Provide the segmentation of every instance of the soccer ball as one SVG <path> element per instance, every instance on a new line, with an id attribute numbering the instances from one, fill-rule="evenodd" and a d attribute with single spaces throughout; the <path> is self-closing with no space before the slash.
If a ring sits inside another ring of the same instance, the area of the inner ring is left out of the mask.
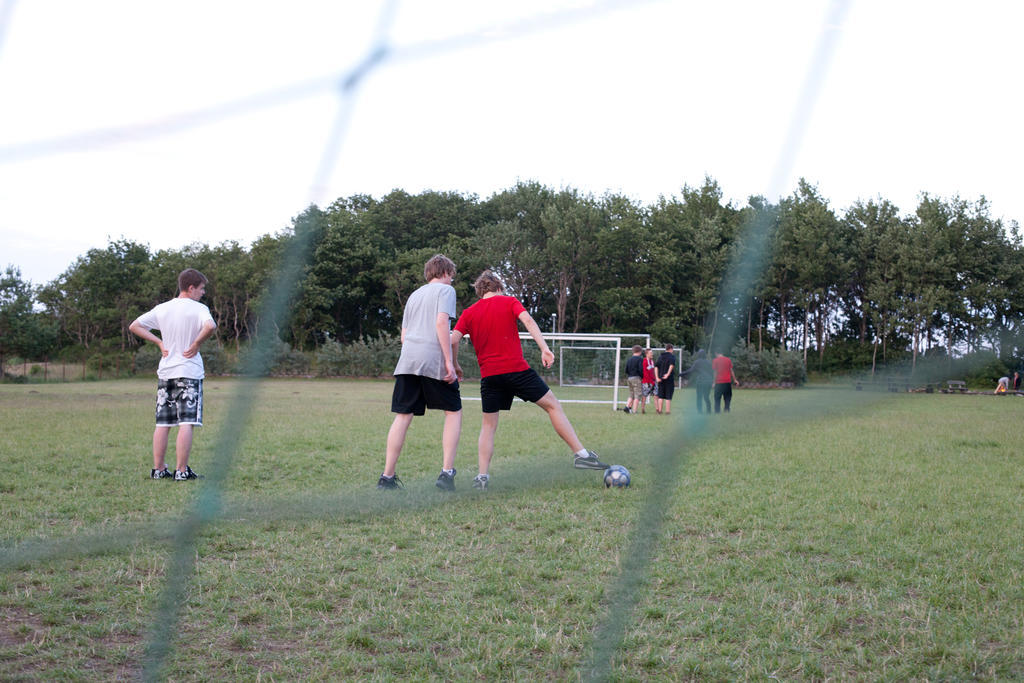
<path id="1" fill-rule="evenodd" d="M 603 477 L 606 487 L 624 488 L 630 486 L 630 473 L 626 468 L 620 465 L 612 465 L 605 470 Z"/>

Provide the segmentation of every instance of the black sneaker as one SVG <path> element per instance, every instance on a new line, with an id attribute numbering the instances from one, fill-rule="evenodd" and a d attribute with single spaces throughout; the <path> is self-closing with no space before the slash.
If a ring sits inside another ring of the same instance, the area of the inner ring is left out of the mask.
<path id="1" fill-rule="evenodd" d="M 456 469 L 453 467 L 451 474 L 447 474 L 443 469 L 437 478 L 436 485 L 439 489 L 446 491 L 455 491 L 455 483 L 454 479 L 456 474 Z"/>
<path id="2" fill-rule="evenodd" d="M 489 485 L 489 475 L 485 474 L 479 474 L 472 480 L 472 488 L 479 490 L 487 490 Z"/>
<path id="3" fill-rule="evenodd" d="M 165 466 L 163 470 L 151 469 L 151 479 L 157 480 L 162 479 L 169 479 L 173 478 L 174 474 Z"/>
<path id="4" fill-rule="evenodd" d="M 603 470 L 609 466 L 601 462 L 596 454 L 588 449 L 585 456 L 575 455 L 574 460 L 574 467 L 578 469 L 582 469 Z"/>
<path id="5" fill-rule="evenodd" d="M 404 486 L 396 474 L 389 478 L 382 474 L 379 479 L 377 485 L 377 489 L 395 489 L 404 488 Z"/>
<path id="6" fill-rule="evenodd" d="M 186 466 L 186 471 L 182 472 L 177 470 L 174 474 L 175 481 L 184 481 L 197 479 L 202 478 L 197 474 L 188 466 Z"/>

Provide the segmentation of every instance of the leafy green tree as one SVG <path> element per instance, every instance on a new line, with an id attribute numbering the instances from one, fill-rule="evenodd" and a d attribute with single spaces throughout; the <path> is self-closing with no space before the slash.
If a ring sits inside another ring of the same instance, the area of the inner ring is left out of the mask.
<path id="1" fill-rule="evenodd" d="M 886 264 L 890 253 L 881 249 L 881 242 L 888 231 L 898 229 L 901 220 L 898 208 L 887 199 L 857 201 L 847 210 L 842 221 L 848 240 L 849 269 L 846 281 L 840 284 L 844 310 L 850 326 L 855 331 L 858 342 L 865 345 L 871 327 L 872 319 L 872 299 L 868 293 L 874 277 L 885 277 L 884 269 L 876 266 Z M 888 277 L 895 275 L 890 270 Z"/>
<path id="2" fill-rule="evenodd" d="M 947 311 L 946 315 L 959 316 L 963 313 L 956 309 L 960 305 L 953 295 L 950 285 L 957 277 L 955 254 L 950 250 L 949 207 L 943 202 L 924 194 L 918 206 L 915 219 L 910 221 L 907 237 L 898 247 L 898 269 L 901 282 L 898 292 L 902 321 L 911 339 L 912 368 L 916 368 L 917 358 L 931 329 L 937 313 Z"/>
<path id="3" fill-rule="evenodd" d="M 749 270 L 749 301 L 746 340 L 749 346 L 752 342 L 752 325 L 756 331 L 758 353 L 762 352 L 766 346 L 773 347 L 781 345 L 784 338 L 785 309 L 786 299 L 781 298 L 773 264 L 774 252 L 779 232 L 778 227 L 779 219 L 778 206 L 770 203 L 762 196 L 750 196 L 747 205 L 740 212 L 739 222 L 742 227 L 735 249 L 735 258 Z M 769 330 L 772 320 L 776 321 L 777 337 L 770 337 Z"/>
<path id="4" fill-rule="evenodd" d="M 387 330 L 394 331 L 396 324 L 385 304 L 384 279 L 384 265 L 390 246 L 386 236 L 374 227 L 366 216 L 376 203 L 367 196 L 355 196 L 337 200 L 326 210 L 326 231 L 315 252 L 304 294 L 312 311 L 311 323 L 327 336 L 343 342 L 349 342 Z"/>
<path id="5" fill-rule="evenodd" d="M 600 199 L 600 208 L 604 215 L 602 229 L 597 236 L 596 251 L 597 262 L 594 306 L 589 309 L 581 324 L 584 329 L 591 330 L 639 332 L 647 330 L 653 296 L 660 284 L 653 264 L 651 234 L 643 207 L 629 198 L 620 195 L 610 194 Z"/>
<path id="6" fill-rule="evenodd" d="M 559 331 L 579 332 L 581 319 L 587 306 L 594 303 L 596 278 L 599 265 L 596 259 L 598 238 L 603 221 L 602 213 L 592 197 L 580 195 L 577 191 L 568 189 L 560 192 L 542 213 L 541 222 L 546 234 L 544 253 L 546 270 L 550 275 L 550 280 L 546 285 L 546 290 L 550 292 L 554 301 Z"/>
<path id="7" fill-rule="evenodd" d="M 699 346 L 714 338 L 722 311 L 719 293 L 725 269 L 732 256 L 733 243 L 742 220 L 740 212 L 733 207 L 722 203 L 722 192 L 716 181 L 708 177 L 701 188 L 683 187 L 682 199 L 661 197 L 650 211 L 652 260 L 663 281 L 660 300 L 655 306 L 656 313 L 650 327 L 656 330 L 660 341 L 674 341 L 685 346 Z"/>
<path id="8" fill-rule="evenodd" d="M 127 328 L 135 318 L 144 311 L 148 302 L 141 291 L 143 284 L 148 281 L 147 273 L 150 259 L 149 247 L 123 238 L 109 243 L 106 249 L 91 249 L 60 276 L 40 291 L 39 300 L 58 321 L 63 332 L 86 349 L 103 339 L 120 345 L 121 351 L 138 343 Z"/>
<path id="9" fill-rule="evenodd" d="M 869 229 L 877 232 L 877 242 L 865 273 L 865 296 L 869 302 L 868 308 L 874 332 L 872 342 L 872 374 L 877 367 L 879 346 L 881 346 L 883 364 L 888 361 L 889 347 L 900 343 L 897 335 L 900 327 L 901 303 L 900 293 L 905 284 L 900 261 L 902 248 L 910 239 L 913 222 L 893 215 L 887 207 L 880 207 L 877 213 L 868 213 L 876 224 Z"/>
<path id="10" fill-rule="evenodd" d="M 547 232 L 542 220 L 545 210 L 553 202 L 556 193 L 536 182 L 519 182 L 513 188 L 496 194 L 486 201 L 485 215 L 493 219 L 476 230 L 475 241 L 480 253 L 480 261 L 502 279 L 509 293 L 519 298 L 532 316 L 539 320 L 547 319 L 555 310 L 551 284 L 553 276 L 549 269 L 549 260 L 544 253 L 547 247 Z"/>
<path id="11" fill-rule="evenodd" d="M 15 355 L 28 359 L 36 359 L 42 357 L 51 350 L 55 342 L 55 330 L 43 314 L 34 310 L 35 289 L 30 284 L 22 279 L 20 269 L 12 265 L 8 265 L 0 276 L 0 377 L 4 376 L 7 360 Z"/>
<path id="12" fill-rule="evenodd" d="M 842 282 L 849 267 L 842 233 L 836 216 L 816 188 L 801 178 L 797 189 L 792 196 L 782 201 L 780 208 L 780 231 L 785 237 L 785 259 L 791 269 L 794 297 L 804 310 L 802 342 L 805 364 L 807 359 L 809 325 L 813 319 L 815 346 L 819 353 L 819 365 L 823 356 L 830 324 L 836 311 L 838 283 Z"/>

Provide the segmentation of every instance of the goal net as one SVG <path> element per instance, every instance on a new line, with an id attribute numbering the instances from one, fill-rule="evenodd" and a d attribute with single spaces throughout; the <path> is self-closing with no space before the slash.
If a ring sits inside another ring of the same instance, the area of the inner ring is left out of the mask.
<path id="1" fill-rule="evenodd" d="M 554 355 L 554 364 L 549 368 L 543 368 L 540 349 L 527 332 L 519 333 L 524 358 L 549 385 L 558 388 L 557 397 L 561 403 L 579 403 L 608 404 L 616 411 L 629 396 L 625 378 L 625 364 L 632 352 L 632 346 L 637 343 L 646 349 L 650 343 L 650 334 L 604 333 L 541 333 Z M 461 362 L 469 377 L 478 376 L 471 349 L 460 355 Z M 478 400 L 468 392 L 463 391 L 463 400 Z"/>
<path id="2" fill-rule="evenodd" d="M 628 396 L 628 389 L 625 382 L 624 367 L 635 343 L 647 348 L 650 342 L 650 334 L 604 333 L 585 334 L 575 333 L 544 333 L 543 337 L 554 354 L 554 363 L 551 368 L 542 368 L 540 350 L 527 332 L 519 334 L 525 358 L 551 386 L 559 386 L 558 397 L 562 403 L 581 403 L 608 404 L 616 411 Z"/>

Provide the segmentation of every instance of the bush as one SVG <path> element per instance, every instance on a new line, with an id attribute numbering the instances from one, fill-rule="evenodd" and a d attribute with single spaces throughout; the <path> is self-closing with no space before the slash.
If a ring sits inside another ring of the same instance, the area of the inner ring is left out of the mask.
<path id="1" fill-rule="evenodd" d="M 226 367 L 234 366 L 235 371 L 242 373 L 250 373 L 257 371 L 258 376 L 291 375 L 307 375 L 311 373 L 313 362 L 310 354 L 294 349 L 288 344 L 275 336 L 268 343 L 262 346 L 254 341 L 241 348 L 236 364 L 229 364 L 225 358 L 222 364 Z"/>
<path id="2" fill-rule="evenodd" d="M 794 386 L 799 386 L 805 383 L 807 378 L 806 369 L 803 363 L 801 352 L 793 350 L 786 351 L 782 350 L 778 350 L 773 352 L 777 359 L 777 372 L 779 384 L 790 384 Z"/>
<path id="3" fill-rule="evenodd" d="M 766 349 L 759 352 L 739 341 L 730 352 L 737 378 L 744 384 L 759 384 L 799 386 L 805 383 L 807 378 L 801 352 L 775 349 Z"/>
<path id="4" fill-rule="evenodd" d="M 224 375 L 232 373 L 235 368 L 235 359 L 219 343 L 208 343 L 203 346 L 200 352 L 204 363 L 205 373 L 213 375 Z"/>
<path id="5" fill-rule="evenodd" d="M 234 364 L 231 357 L 218 343 L 209 343 L 202 347 L 200 353 L 202 357 L 206 374 L 218 375 L 229 374 L 233 369 Z M 147 343 L 139 348 L 134 355 L 134 368 L 136 374 L 156 373 L 161 356 L 159 348 L 152 344 Z"/>
<path id="6" fill-rule="evenodd" d="M 994 386 L 1000 377 L 1012 375 L 1012 372 L 994 352 L 977 352 L 953 361 L 950 366 L 951 371 L 959 373 L 961 379 L 965 379 L 969 385 Z"/>
<path id="7" fill-rule="evenodd" d="M 369 339 L 361 339 L 346 345 L 331 339 L 319 348 L 316 354 L 316 362 L 319 376 L 333 376 L 378 377 L 394 369 L 401 351 L 400 338 L 384 333 L 378 337 Z"/>

